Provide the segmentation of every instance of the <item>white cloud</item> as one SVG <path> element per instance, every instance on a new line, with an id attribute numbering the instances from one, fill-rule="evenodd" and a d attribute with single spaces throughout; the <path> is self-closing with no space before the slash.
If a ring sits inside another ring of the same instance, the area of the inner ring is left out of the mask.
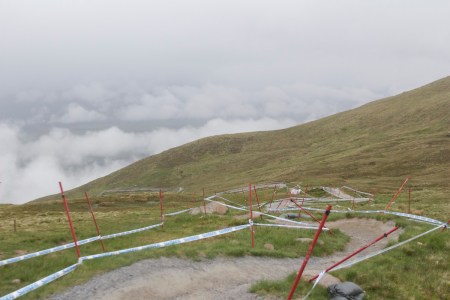
<path id="1" fill-rule="evenodd" d="M 91 131 L 81 134 L 76 134 L 67 129 L 56 128 L 32 141 L 26 141 L 21 138 L 21 129 L 10 125 L 0 124 L 0 140 L 6 142 L 0 151 L 0 203 L 22 203 L 40 197 L 58 192 L 57 181 L 63 181 L 66 189 L 73 188 L 87 182 L 110 173 L 131 163 L 136 160 L 200 138 L 219 134 L 284 128 L 295 124 L 295 122 L 287 119 L 282 121 L 268 118 L 260 119 L 237 119 L 233 120 L 213 119 L 198 127 L 187 126 L 177 129 L 159 128 L 152 131 L 140 133 L 126 132 L 115 127 L 97 131 Z"/>
<path id="2" fill-rule="evenodd" d="M 104 115 L 96 111 L 92 110 L 88 110 L 79 104 L 77 103 L 70 103 L 67 108 L 67 111 L 61 116 L 51 116 L 51 122 L 57 122 L 69 124 L 73 123 L 90 122 L 98 122 L 103 121 L 107 119 Z"/>

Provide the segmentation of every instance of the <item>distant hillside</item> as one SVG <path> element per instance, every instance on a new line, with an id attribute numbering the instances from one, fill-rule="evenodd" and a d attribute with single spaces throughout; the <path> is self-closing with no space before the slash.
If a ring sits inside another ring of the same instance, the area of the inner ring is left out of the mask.
<path id="1" fill-rule="evenodd" d="M 411 182 L 418 186 L 450 188 L 450 76 L 422 87 L 393 97 L 372 102 L 355 109 L 330 116 L 316 121 L 282 130 L 218 136 L 210 137 L 186 144 L 146 158 L 104 177 L 93 181 L 71 192 L 87 191 L 95 196 L 103 191 L 121 188 L 157 187 L 172 188 L 182 187 L 188 191 L 199 191 L 203 188 L 219 191 L 253 182 L 285 181 L 290 182 L 305 182 L 321 184 L 343 184 L 348 183 L 367 188 L 378 186 L 396 187 L 408 175 L 412 177 Z"/>

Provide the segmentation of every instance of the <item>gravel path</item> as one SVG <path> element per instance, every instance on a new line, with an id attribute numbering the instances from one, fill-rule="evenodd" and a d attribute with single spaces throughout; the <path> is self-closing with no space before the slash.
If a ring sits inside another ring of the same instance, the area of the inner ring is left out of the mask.
<path id="1" fill-rule="evenodd" d="M 54 296 L 52 300 L 103 299 L 114 300 L 125 299 L 260 299 L 254 294 L 248 293 L 249 287 L 258 280 L 265 279 L 280 279 L 295 271 L 300 267 L 301 259 L 278 259 L 246 256 L 241 258 L 219 258 L 212 260 L 204 260 L 199 262 L 175 258 L 163 258 L 140 261 L 134 264 L 96 277 L 87 283 L 80 286 L 74 287 L 61 294 Z M 315 275 L 322 270 L 358 249 L 393 227 L 393 222 L 384 223 L 371 219 L 345 219 L 334 222 L 330 222 L 326 225 L 331 228 L 338 228 L 352 238 L 345 250 L 325 258 L 311 258 L 305 271 L 305 277 Z M 363 251 L 361 255 L 365 255 L 385 247 L 390 239 L 397 239 L 400 233 L 399 229 L 386 239 Z M 320 282 L 326 285 L 337 282 L 337 278 L 327 274 Z"/>

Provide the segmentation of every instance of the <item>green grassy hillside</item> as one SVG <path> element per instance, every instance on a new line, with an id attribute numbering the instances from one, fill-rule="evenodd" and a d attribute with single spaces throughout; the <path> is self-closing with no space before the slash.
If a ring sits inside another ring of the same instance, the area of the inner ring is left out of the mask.
<path id="1" fill-rule="evenodd" d="M 208 137 L 146 158 L 104 177 L 91 182 L 73 191 L 79 193 L 86 191 L 95 196 L 106 190 L 125 188 L 162 187 L 167 189 L 182 187 L 189 192 L 205 189 L 218 191 L 252 182 L 283 181 L 308 184 L 339 185 L 350 184 L 366 190 L 390 193 L 394 191 L 406 176 L 411 176 L 410 184 L 416 191 L 424 189 L 438 191 L 438 197 L 442 203 L 450 188 L 450 99 L 450 76 L 417 89 L 392 97 L 372 102 L 355 109 L 330 116 L 316 121 L 282 130 Z M 447 203 L 445 210 L 450 211 Z"/>

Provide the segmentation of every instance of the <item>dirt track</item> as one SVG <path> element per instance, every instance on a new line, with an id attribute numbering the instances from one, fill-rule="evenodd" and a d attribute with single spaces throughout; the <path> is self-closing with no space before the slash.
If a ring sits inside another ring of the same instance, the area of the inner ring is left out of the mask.
<path id="1" fill-rule="evenodd" d="M 243 257 L 241 258 L 221 258 L 197 262 L 174 258 L 164 258 L 141 261 L 129 266 L 96 277 L 84 285 L 73 287 L 64 293 L 51 298 L 56 300 L 65 299 L 177 299 L 259 299 L 256 295 L 248 293 L 249 286 L 259 280 L 264 279 L 279 279 L 283 278 L 293 271 L 297 271 L 301 263 L 301 259 L 280 259 L 253 257 Z M 361 247 L 393 227 L 393 222 L 384 223 L 370 219 L 345 219 L 334 222 L 330 222 L 326 225 L 331 228 L 338 228 L 352 238 L 345 250 L 325 258 L 311 258 L 305 271 L 305 275 L 314 275 Z M 396 231 L 386 239 L 363 251 L 361 255 L 365 255 L 383 248 L 390 239 L 397 239 L 400 232 Z M 330 284 L 338 280 L 330 275 L 321 280 L 326 284 Z"/>

